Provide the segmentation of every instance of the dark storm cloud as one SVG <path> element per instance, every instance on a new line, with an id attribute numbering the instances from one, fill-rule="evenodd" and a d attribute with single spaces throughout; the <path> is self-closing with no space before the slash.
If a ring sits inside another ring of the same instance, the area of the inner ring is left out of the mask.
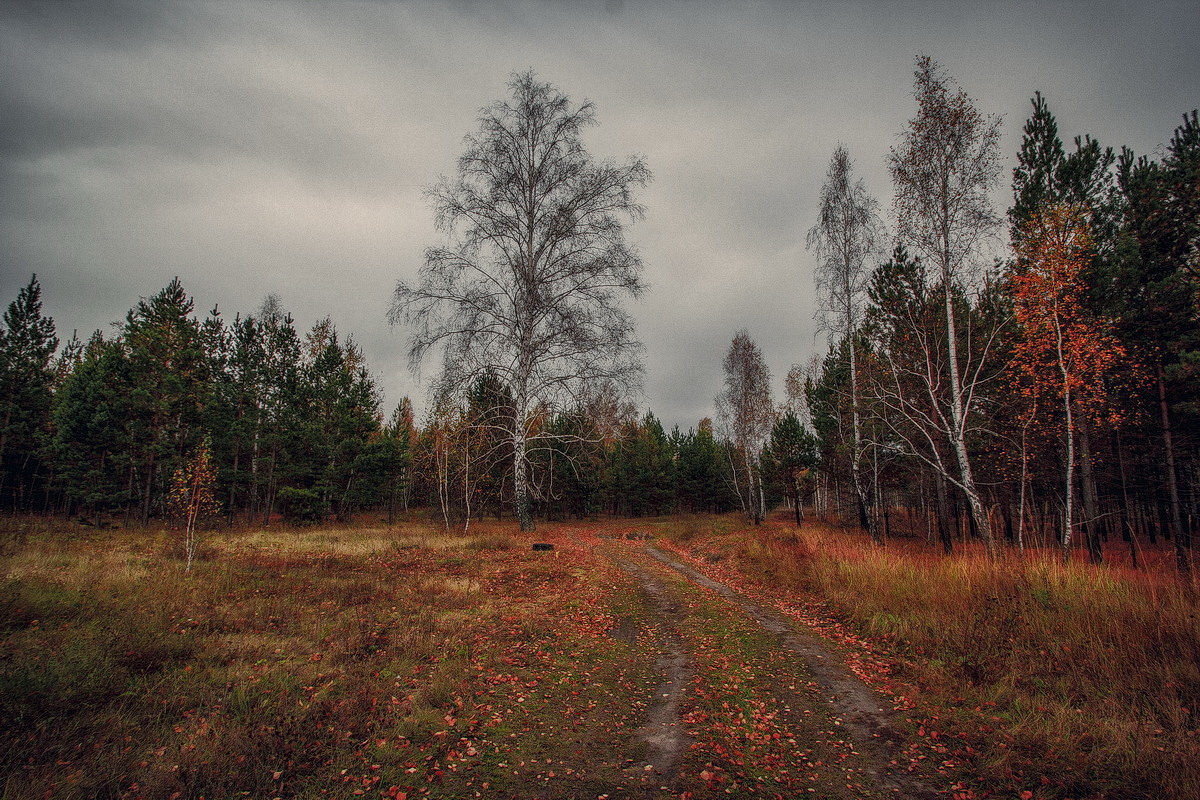
<path id="1" fill-rule="evenodd" d="M 1152 152 L 1168 139 L 1182 112 L 1196 106 L 1200 72 L 1193 35 L 1200 17 L 1193 4 L 1132 5 L 1051 3 L 616 3 L 32 3 L 0 6 L 0 297 L 5 303 L 36 270 L 61 332 L 104 326 L 178 273 L 203 312 L 219 301 L 226 314 L 253 310 L 268 292 L 278 292 L 304 327 L 327 314 L 362 344 L 392 403 L 420 389 L 404 366 L 405 332 L 387 328 L 383 314 L 396 279 L 414 276 L 425 247 L 439 240 L 421 190 L 450 171 L 481 106 L 503 97 L 508 74 L 531 66 L 574 98 L 595 101 L 600 125 L 586 135 L 593 154 L 611 159 L 644 153 L 656 177 L 643 195 L 648 217 L 629 230 L 645 259 L 651 292 L 634 307 L 647 356 L 646 403 L 670 424 L 694 425 L 721 386 L 720 361 L 736 328 L 747 327 L 768 356 L 779 389 L 788 366 L 824 348 L 815 334 L 811 255 L 802 248 L 830 153 L 842 141 L 885 210 L 891 197 L 884 157 L 910 115 L 912 54 L 924 51 L 940 59 L 986 112 L 1004 114 L 1003 149 L 1010 165 L 1034 89 L 1047 94 L 1065 138 L 1089 132 L 1105 144 Z"/>

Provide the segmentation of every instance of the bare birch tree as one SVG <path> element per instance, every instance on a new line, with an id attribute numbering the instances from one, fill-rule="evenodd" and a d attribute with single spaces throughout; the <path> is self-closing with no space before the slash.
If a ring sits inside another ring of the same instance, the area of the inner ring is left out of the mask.
<path id="1" fill-rule="evenodd" d="M 737 330 L 723 362 L 726 390 L 716 398 L 718 416 L 731 440 L 742 464 L 731 463 L 731 475 L 745 511 L 755 524 L 761 523 L 765 514 L 765 499 L 758 467 L 760 455 L 774 425 L 775 415 L 770 389 L 770 372 L 757 345 L 745 329 Z M 744 473 L 745 482 L 744 486 L 738 473 Z"/>
<path id="2" fill-rule="evenodd" d="M 455 180 L 444 179 L 429 191 L 438 227 L 450 241 L 427 251 L 417 284 L 398 283 L 388 319 L 413 326 L 409 360 L 416 370 L 432 349 L 442 348 L 443 357 L 439 391 L 462 391 L 476 378 L 489 372 L 502 382 L 511 397 L 510 429 L 514 502 L 522 530 L 533 529 L 529 478 L 529 448 L 548 433 L 540 423 L 553 410 L 569 404 L 587 384 L 606 380 L 627 389 L 637 386 L 641 374 L 640 349 L 631 318 L 620 305 L 624 296 L 637 296 L 643 291 L 641 258 L 624 238 L 624 222 L 637 220 L 644 214 L 633 193 L 650 181 L 650 172 L 640 156 L 620 164 L 594 160 L 582 145 L 582 130 L 596 123 L 594 108 L 588 101 L 576 106 L 561 92 L 527 72 L 515 75 L 509 85 L 512 98 L 481 110 L 479 131 L 467 137 Z"/>
<path id="3" fill-rule="evenodd" d="M 882 542 L 873 500 L 864 480 L 861 467 L 866 448 L 863 441 L 861 418 L 861 397 L 857 364 L 858 334 L 870 271 L 868 260 L 878 254 L 884 233 L 878 210 L 879 204 L 868 192 L 863 182 L 852 178 L 852 162 L 846 149 L 840 145 L 834 151 L 820 195 L 818 222 L 808 231 L 807 244 L 816 254 L 818 263 L 815 275 L 820 296 L 822 324 L 829 334 L 831 343 L 844 339 L 848 346 L 850 390 L 848 401 L 851 418 L 850 466 L 860 519 L 865 519 L 872 540 Z"/>
<path id="4" fill-rule="evenodd" d="M 989 516 L 979 491 L 967 445 L 969 418 L 978 399 L 979 384 L 964 370 L 955 313 L 955 297 L 979 271 L 983 243 L 1000 223 L 988 197 L 1000 174 L 998 155 L 999 118 L 984 116 L 965 92 L 954 87 L 939 63 L 926 56 L 917 56 L 914 93 L 919 109 L 888 158 L 894 186 L 899 240 L 932 266 L 944 307 L 947 381 L 949 392 L 948 413 L 941 431 L 947 438 L 957 466 L 957 476 L 945 476 L 960 486 L 970 507 L 972 517 L 991 554 L 997 551 Z"/>

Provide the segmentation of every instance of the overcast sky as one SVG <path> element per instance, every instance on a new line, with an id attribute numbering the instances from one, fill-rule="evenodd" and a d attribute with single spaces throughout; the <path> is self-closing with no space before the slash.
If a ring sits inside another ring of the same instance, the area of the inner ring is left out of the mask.
<path id="1" fill-rule="evenodd" d="M 786 369 L 825 349 L 816 331 L 812 256 L 803 248 L 830 155 L 840 141 L 885 209 L 892 201 L 885 156 L 915 109 L 911 93 L 913 56 L 923 52 L 937 58 L 985 112 L 1002 115 L 1006 183 L 1035 89 L 1046 94 L 1065 140 L 1085 132 L 1112 146 L 1158 154 L 1185 112 L 1200 105 L 1200 3 L 655 2 L 169 3 L 0 3 L 0 303 L 6 306 L 35 271 L 62 337 L 106 327 L 178 274 L 202 313 L 218 303 L 226 317 L 252 311 L 273 291 L 304 328 L 326 315 L 361 344 L 385 394 L 385 414 L 405 393 L 422 398 L 424 389 L 405 367 L 406 330 L 389 327 L 384 316 L 397 279 L 415 277 L 424 249 L 439 240 L 422 190 L 453 167 L 481 107 L 504 97 L 510 73 L 530 68 L 574 99 L 594 101 L 599 123 L 584 142 L 598 158 L 644 154 L 655 178 L 642 196 L 647 216 L 628 231 L 644 257 L 650 292 L 632 306 L 646 350 L 645 392 L 638 404 L 685 428 L 710 413 L 722 380 L 720 362 L 736 329 L 744 326 L 762 346 L 780 399 Z M 1010 190 L 1001 185 L 994 196 L 1002 212 Z"/>

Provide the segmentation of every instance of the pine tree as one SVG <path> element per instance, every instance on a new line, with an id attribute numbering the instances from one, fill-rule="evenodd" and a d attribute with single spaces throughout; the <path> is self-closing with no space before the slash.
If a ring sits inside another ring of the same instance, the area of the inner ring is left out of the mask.
<path id="1" fill-rule="evenodd" d="M 54 434 L 51 450 L 70 508 L 95 517 L 97 524 L 102 524 L 103 515 L 120 507 L 128 507 L 134 496 L 131 454 L 132 450 L 128 422 L 131 411 L 132 379 L 130 365 L 120 339 L 107 342 L 98 330 L 85 346 L 78 364 L 66 378 L 55 398 L 54 411 Z"/>
<path id="2" fill-rule="evenodd" d="M 1011 234 L 1014 242 L 1021 237 L 1021 231 L 1039 210 L 1046 206 L 1063 200 L 1058 185 L 1066 155 L 1058 131 L 1057 121 L 1040 92 L 1036 92 L 1032 100 L 1033 112 L 1024 127 L 1024 135 L 1018 157 L 1018 166 L 1013 169 L 1013 184 L 1014 202 L 1008 213 Z"/>
<path id="3" fill-rule="evenodd" d="M 202 417 L 201 427 L 207 432 L 211 458 L 216 475 L 215 496 L 226 498 L 225 508 L 231 519 L 236 510 L 240 486 L 235 466 L 242 441 L 238 424 L 237 389 L 232 368 L 234 345 L 234 330 L 226 325 L 218 308 L 214 307 L 201 325 L 200 336 L 207 364 L 206 369 L 209 381 Z"/>
<path id="4" fill-rule="evenodd" d="M 52 400 L 51 390 L 56 377 L 52 359 L 58 344 L 53 320 L 41 314 L 41 288 L 35 274 L 5 311 L 0 328 L 0 507 L 29 508 L 36 493 L 45 490 L 43 451 L 49 441 Z"/>
<path id="5" fill-rule="evenodd" d="M 811 470 L 818 466 L 817 439 L 803 427 L 798 418 L 793 413 L 787 412 L 776 421 L 761 458 L 761 471 L 769 487 L 785 497 L 793 504 L 795 520 L 798 527 L 803 522 L 803 505 L 810 479 Z"/>
<path id="6" fill-rule="evenodd" d="M 387 524 L 394 524 L 397 509 L 401 504 L 406 509 L 411 477 L 412 449 L 415 442 L 411 404 L 406 396 L 394 411 L 388 423 L 369 444 L 369 451 L 364 455 L 362 465 L 365 475 L 373 479 L 375 497 L 384 504 L 387 512 Z"/>
<path id="7" fill-rule="evenodd" d="M 349 519 L 369 491 L 360 492 L 366 462 L 375 457 L 367 451 L 368 445 L 381 429 L 378 392 L 365 366 L 361 351 L 351 338 L 342 343 L 331 321 L 326 319 L 317 323 L 307 337 L 307 356 L 296 385 L 287 398 L 294 403 L 284 435 L 288 486 L 316 491 L 324 506 L 334 511 L 341 520 Z"/>
<path id="8" fill-rule="evenodd" d="M 621 450 L 621 483 L 629 514 L 633 516 L 649 516 L 667 513 L 671 510 L 674 499 L 674 452 L 660 422 L 651 412 L 647 412 L 641 421 L 630 430 Z"/>
<path id="9" fill-rule="evenodd" d="M 721 513 L 738 507 L 738 499 L 732 492 L 725 478 L 729 461 L 725 451 L 728 445 L 715 441 L 711 419 L 706 418 L 701 420 L 697 427 L 681 438 L 677 448 L 676 486 L 679 506 L 686 511 Z"/>
<path id="10" fill-rule="evenodd" d="M 1190 576 L 1193 520 L 1185 510 L 1183 476 L 1196 473 L 1197 432 L 1200 428 L 1200 267 L 1200 121 L 1195 110 L 1178 126 L 1161 162 L 1135 157 L 1129 150 L 1123 151 L 1119 166 L 1119 182 L 1126 201 L 1125 220 L 1129 243 L 1116 283 L 1121 300 L 1120 331 L 1130 349 L 1146 367 L 1154 383 L 1150 401 L 1157 413 L 1150 415 L 1157 429 L 1159 457 L 1146 466 L 1159 472 L 1158 486 L 1164 486 L 1168 526 L 1175 544 L 1178 570 Z"/>
<path id="11" fill-rule="evenodd" d="M 282 482 L 290 479 L 292 465 L 287 453 L 288 446 L 303 452 L 302 439 L 297 433 L 308 420 L 302 376 L 301 343 L 292 318 L 283 308 L 277 295 L 267 295 L 256 314 L 235 324 L 232 363 L 238 409 L 236 419 L 240 449 L 235 451 L 240 478 L 246 485 L 250 494 L 247 510 L 269 522 L 274 506 L 275 494 Z"/>
<path id="12" fill-rule="evenodd" d="M 208 363 L 197 320 L 192 316 L 193 302 L 184 291 L 179 279 L 175 278 L 160 292 L 147 300 L 142 300 L 127 315 L 123 333 L 123 342 L 129 364 L 131 385 L 129 427 L 131 477 L 137 477 L 141 522 L 146 524 L 166 489 L 166 480 L 203 437 L 202 417 L 209 389 Z"/>

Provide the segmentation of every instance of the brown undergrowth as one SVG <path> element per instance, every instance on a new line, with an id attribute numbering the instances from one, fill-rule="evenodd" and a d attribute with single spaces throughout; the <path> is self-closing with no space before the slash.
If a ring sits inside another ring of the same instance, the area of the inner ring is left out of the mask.
<path id="1" fill-rule="evenodd" d="M 930 747 L 925 758 L 944 758 L 961 780 L 958 797 L 1107 798 L 1200 798 L 1200 628 L 1196 598 L 1166 572 L 1150 573 L 1079 563 L 1063 566 L 1054 553 L 1011 556 L 994 563 L 975 550 L 948 558 L 911 542 L 879 548 L 857 533 L 813 522 L 798 531 L 779 518 L 755 529 L 728 518 L 664 521 L 658 531 L 714 572 L 733 573 L 796 614 L 829 619 L 833 635 L 847 641 L 863 675 L 893 696 Z M 837 634 L 839 622 L 850 627 L 852 636 Z"/>

